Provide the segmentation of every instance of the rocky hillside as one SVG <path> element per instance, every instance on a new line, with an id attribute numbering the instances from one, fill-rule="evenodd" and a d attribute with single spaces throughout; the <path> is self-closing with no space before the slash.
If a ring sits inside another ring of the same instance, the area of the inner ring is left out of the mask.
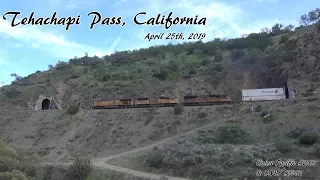
<path id="1" fill-rule="evenodd" d="M 278 24 L 269 31 L 249 35 L 245 38 L 230 39 L 225 41 L 218 39 L 204 43 L 200 42 L 152 47 L 145 49 L 136 50 L 131 52 L 127 51 L 119 52 L 101 58 L 88 56 L 72 59 L 68 62 L 58 62 L 55 66 L 49 65 L 50 70 L 42 72 L 39 71 L 24 78 L 16 76 L 16 80 L 9 86 L 2 87 L 0 95 L 1 103 L 9 108 L 29 108 L 38 99 L 39 95 L 52 96 L 65 108 L 78 103 L 83 107 L 88 107 L 92 98 L 119 96 L 126 97 L 137 97 L 163 95 L 175 96 L 223 93 L 230 94 L 236 102 L 240 99 L 240 92 L 242 88 L 283 87 L 285 81 L 292 81 L 300 89 L 305 86 L 300 82 L 308 84 L 319 81 L 320 64 L 319 59 L 319 44 L 320 34 L 316 24 L 294 30 L 285 28 Z"/>

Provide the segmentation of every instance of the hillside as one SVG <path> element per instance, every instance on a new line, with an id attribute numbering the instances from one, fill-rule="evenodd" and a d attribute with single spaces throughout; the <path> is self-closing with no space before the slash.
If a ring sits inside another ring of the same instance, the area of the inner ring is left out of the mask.
<path id="1" fill-rule="evenodd" d="M 251 34 L 246 37 L 226 40 L 217 39 L 207 42 L 186 43 L 175 45 L 170 44 L 131 51 L 117 52 L 102 58 L 85 56 L 71 59 L 67 62 L 59 62 L 55 65 L 49 65 L 49 70 L 35 73 L 23 78 L 15 74 L 16 80 L 10 85 L 1 87 L 0 96 L 0 134 L 3 141 L 8 144 L 23 145 L 29 147 L 43 156 L 46 161 L 55 162 L 68 162 L 79 155 L 94 158 L 99 158 L 113 155 L 149 145 L 165 139 L 171 142 L 149 151 L 140 151 L 110 160 L 111 164 L 131 169 L 158 174 L 168 174 L 174 176 L 209 179 L 213 177 L 218 178 L 252 177 L 255 172 L 253 165 L 258 158 L 266 158 L 273 159 L 283 157 L 298 159 L 317 159 L 319 152 L 320 113 L 320 26 L 319 22 L 306 26 L 302 26 L 294 29 L 290 26 L 274 25 L 270 30 Z M 185 95 L 203 95 L 216 94 L 229 94 L 236 104 L 230 105 L 199 107 L 184 107 L 182 113 L 175 113 L 173 108 L 121 109 L 113 110 L 92 110 L 92 100 L 96 98 L 113 97 L 145 97 L 162 95 L 181 97 Z M 296 99 L 271 102 L 253 103 L 245 104 L 241 102 L 241 89 L 283 87 L 286 82 L 290 83 L 295 90 Z M 34 105 L 40 95 L 55 98 L 63 110 L 35 111 Z M 320 176 L 318 166 L 305 171 L 308 176 Z M 249 112 L 247 107 L 252 104 L 256 107 L 254 112 Z M 182 137 L 177 137 L 178 141 L 169 138 L 188 132 Z M 199 131 L 191 131 L 200 127 Z"/>

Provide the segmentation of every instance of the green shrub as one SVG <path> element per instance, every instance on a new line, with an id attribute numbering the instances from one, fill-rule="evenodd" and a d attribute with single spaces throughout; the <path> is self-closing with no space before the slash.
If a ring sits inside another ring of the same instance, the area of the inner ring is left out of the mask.
<path id="1" fill-rule="evenodd" d="M 262 51 L 259 49 L 253 49 L 249 50 L 247 54 L 242 57 L 243 64 L 244 63 L 248 65 L 254 64 L 258 62 L 264 55 L 263 51 Z"/>
<path id="2" fill-rule="evenodd" d="M 255 109 L 256 112 L 261 112 L 263 110 L 261 105 L 260 104 L 258 105 L 257 106 Z"/>
<path id="3" fill-rule="evenodd" d="M 72 74 L 70 77 L 70 79 L 75 79 L 80 77 L 76 74 Z"/>
<path id="4" fill-rule="evenodd" d="M 59 61 L 56 66 L 56 70 L 60 70 L 67 69 L 71 68 L 70 64 L 67 63 L 62 61 Z"/>
<path id="5" fill-rule="evenodd" d="M 296 127 L 295 127 L 292 131 L 288 133 L 288 137 L 293 138 L 297 138 L 302 134 L 308 130 L 304 127 L 302 126 L 298 126 Z"/>
<path id="6" fill-rule="evenodd" d="M 9 172 L 8 171 L 6 172 L 0 172 L 0 179 L 3 180 L 29 180 L 29 178 L 22 172 L 18 170 L 13 170 Z"/>
<path id="7" fill-rule="evenodd" d="M 0 179 L 3 180 L 26 180 L 40 178 L 41 176 L 41 170 L 38 164 L 41 163 L 41 158 L 35 153 L 24 147 L 9 147 L 3 143 L 1 141 L 0 144 Z"/>
<path id="8" fill-rule="evenodd" d="M 206 117 L 207 115 L 207 113 L 203 112 L 199 112 L 198 115 L 199 119 L 200 117 L 201 119 Z"/>
<path id="9" fill-rule="evenodd" d="M 14 98 L 21 95 L 22 93 L 14 87 L 13 87 L 6 89 L 5 93 L 4 93 L 6 97 L 10 98 Z"/>
<path id="10" fill-rule="evenodd" d="M 223 55 L 220 53 L 216 53 L 214 60 L 217 62 L 221 62 L 223 59 Z"/>
<path id="11" fill-rule="evenodd" d="M 221 126 L 218 128 L 217 141 L 217 142 L 221 143 L 240 144 L 248 143 L 251 139 L 250 134 L 240 127 L 235 125 L 230 125 L 226 126 Z"/>
<path id="12" fill-rule="evenodd" d="M 205 58 L 201 60 L 200 64 L 202 65 L 206 65 L 210 63 L 210 59 L 209 58 Z"/>
<path id="13" fill-rule="evenodd" d="M 177 115 L 183 113 L 184 109 L 184 106 L 181 104 L 177 104 L 174 108 L 174 113 Z"/>
<path id="14" fill-rule="evenodd" d="M 320 158 L 320 144 L 316 144 L 314 147 L 314 154 L 315 156 Z"/>
<path id="15" fill-rule="evenodd" d="M 79 105 L 73 105 L 69 106 L 67 111 L 69 115 L 70 114 L 72 115 L 75 114 L 79 111 Z"/>
<path id="16" fill-rule="evenodd" d="M 295 58 L 293 54 L 293 52 L 285 52 L 281 57 L 282 61 L 285 62 L 293 62 Z"/>
<path id="17" fill-rule="evenodd" d="M 109 74 L 108 74 L 104 75 L 103 75 L 101 79 L 103 81 L 107 81 L 112 78 L 111 77 Z"/>
<path id="18" fill-rule="evenodd" d="M 175 71 L 180 68 L 179 67 L 179 66 L 177 62 L 178 61 L 170 60 L 168 64 L 168 69 L 173 70 L 171 71 Z"/>
<path id="19" fill-rule="evenodd" d="M 312 145 L 318 142 L 319 142 L 319 135 L 317 133 L 313 132 L 307 132 L 303 133 L 300 137 L 299 142 L 300 140 L 300 144 L 307 145 Z"/>
<path id="20" fill-rule="evenodd" d="M 191 69 L 189 72 L 189 74 L 196 74 L 198 72 L 194 69 Z"/>
<path id="21" fill-rule="evenodd" d="M 287 35 L 282 35 L 280 39 L 279 43 L 284 43 L 288 41 L 289 40 L 289 36 Z"/>
<path id="22" fill-rule="evenodd" d="M 284 153 L 286 153 L 292 151 L 292 143 L 288 142 L 290 141 L 283 140 L 281 140 L 275 144 L 276 149 L 281 152 Z"/>
<path id="23" fill-rule="evenodd" d="M 83 70 L 83 73 L 86 74 L 88 73 L 88 68 L 86 66 Z"/>
<path id="24" fill-rule="evenodd" d="M 220 72 L 224 69 L 223 68 L 220 64 L 216 64 L 214 67 L 214 70 L 218 72 Z"/>
<path id="25" fill-rule="evenodd" d="M 68 171 L 67 176 L 69 180 L 86 180 L 86 179 L 89 175 L 93 168 L 91 162 L 91 160 L 83 158 L 77 157 L 74 161 L 73 159 L 73 164 L 69 167 Z"/>
<path id="26" fill-rule="evenodd" d="M 146 157 L 145 160 L 146 164 L 150 167 L 159 168 L 163 165 L 163 161 L 165 156 L 163 153 L 158 150 L 154 150 L 150 152 L 149 152 Z"/>
<path id="27" fill-rule="evenodd" d="M 298 40 L 299 39 L 294 39 L 292 40 L 288 40 L 285 45 L 286 50 L 295 50 L 295 49 L 297 46 L 297 44 L 296 44 Z"/>
<path id="28" fill-rule="evenodd" d="M 187 74 L 183 75 L 184 80 L 185 79 L 188 79 L 192 77 L 190 74 Z"/>
<path id="29" fill-rule="evenodd" d="M 156 73 L 153 74 L 153 77 L 155 77 L 159 79 L 159 80 L 163 80 L 167 79 L 168 75 L 169 74 L 167 70 L 163 69 L 160 69 L 160 72 Z"/>
<path id="30" fill-rule="evenodd" d="M 231 57 L 232 61 L 236 61 L 241 59 L 245 54 L 245 51 L 243 50 L 233 50 L 231 53 Z"/>
<path id="31" fill-rule="evenodd" d="M 168 180 L 170 179 L 164 176 L 161 176 L 159 180 Z"/>
<path id="32" fill-rule="evenodd" d="M 314 73 L 312 76 L 311 80 L 314 82 L 319 82 L 320 80 L 320 73 Z"/>

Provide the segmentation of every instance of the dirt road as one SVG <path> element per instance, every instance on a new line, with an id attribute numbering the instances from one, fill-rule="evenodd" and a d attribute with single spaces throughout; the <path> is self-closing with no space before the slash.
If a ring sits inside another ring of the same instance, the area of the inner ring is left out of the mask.
<path id="1" fill-rule="evenodd" d="M 101 160 L 105 162 L 105 163 L 110 160 L 116 158 L 123 156 L 128 155 L 135 153 L 136 153 L 150 149 L 151 149 L 156 146 L 158 146 L 173 140 L 180 137 L 185 136 L 194 132 L 198 130 L 214 124 L 216 123 L 211 123 L 197 128 L 171 137 L 154 143 L 140 148 L 118 154 L 105 157 L 101 158 L 97 158 L 94 160 Z"/>
<path id="2" fill-rule="evenodd" d="M 133 170 L 121 167 L 109 164 L 108 163 L 109 160 L 119 157 L 135 153 L 146 150 L 151 149 L 156 146 L 158 146 L 183 136 L 188 135 L 196 131 L 217 123 L 218 122 L 214 122 L 194 129 L 174 136 L 157 142 L 144 147 L 143 147 L 115 155 L 105 157 L 93 159 L 92 162 L 94 167 L 98 168 L 109 169 L 115 171 L 132 175 L 138 177 L 156 179 L 158 180 L 160 177 L 164 177 L 161 175 L 149 173 Z M 186 180 L 188 179 L 175 177 L 165 176 L 166 177 L 170 180 Z M 47 163 L 45 164 L 60 165 L 69 165 L 72 163 Z"/>

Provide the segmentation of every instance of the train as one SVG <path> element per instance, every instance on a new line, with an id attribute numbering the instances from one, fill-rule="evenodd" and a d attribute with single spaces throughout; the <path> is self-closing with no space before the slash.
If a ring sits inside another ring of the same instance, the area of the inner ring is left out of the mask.
<path id="1" fill-rule="evenodd" d="M 93 108 L 96 109 L 108 109 L 131 108 L 135 108 L 158 107 L 172 107 L 178 104 L 182 104 L 185 106 L 203 106 L 208 105 L 227 104 L 231 104 L 232 102 L 232 98 L 227 95 L 205 95 L 203 96 L 184 96 L 183 98 L 183 102 L 179 102 L 178 98 L 174 97 L 166 97 L 162 96 L 156 97 L 147 98 L 149 97 L 143 98 L 107 98 L 98 100 L 94 100 Z"/>

